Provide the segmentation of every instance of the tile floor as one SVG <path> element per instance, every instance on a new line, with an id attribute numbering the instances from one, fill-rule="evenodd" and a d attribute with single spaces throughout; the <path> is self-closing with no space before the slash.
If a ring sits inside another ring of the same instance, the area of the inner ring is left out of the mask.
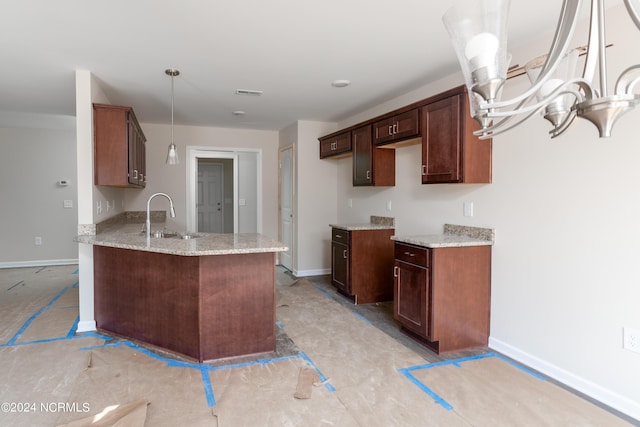
<path id="1" fill-rule="evenodd" d="M 438 357 L 400 332 L 392 317 L 390 303 L 353 306 L 330 286 L 327 276 L 298 279 L 278 268 L 277 305 L 278 353 L 261 358 L 248 358 L 212 364 L 194 364 L 156 353 L 125 340 L 119 340 L 95 333 L 76 334 L 78 291 L 76 265 L 0 270 L 0 385 L 0 426 L 57 426 L 142 400 L 146 426 L 433 426 L 624 426 L 637 422 L 608 410 L 485 348 Z M 294 399 L 300 369 L 312 367 L 321 379 L 309 399 Z"/>

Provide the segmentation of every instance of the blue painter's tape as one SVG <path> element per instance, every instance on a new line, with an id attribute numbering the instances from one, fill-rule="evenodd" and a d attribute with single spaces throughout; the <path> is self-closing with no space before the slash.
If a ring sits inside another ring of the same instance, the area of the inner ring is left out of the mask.
<path id="1" fill-rule="evenodd" d="M 320 293 L 326 297 L 330 299 L 335 300 L 333 296 L 316 285 L 313 285 L 314 288 Z"/>
<path id="2" fill-rule="evenodd" d="M 105 335 L 102 335 L 98 333 L 88 331 L 90 332 L 82 332 L 70 337 L 74 339 L 79 338 L 85 338 L 90 337 L 102 339 L 106 341 L 110 341 L 114 339 L 113 338 Z"/>
<path id="3" fill-rule="evenodd" d="M 75 282 L 71 287 L 72 288 L 78 288 L 79 284 L 79 282 Z"/>
<path id="4" fill-rule="evenodd" d="M 355 310 L 351 309 L 353 310 L 351 310 L 354 315 L 359 318 L 363 321 L 368 324 L 371 324 L 372 322 L 361 314 Z"/>
<path id="5" fill-rule="evenodd" d="M 69 288 L 65 288 L 59 293 L 44 307 L 39 310 L 27 320 L 14 336 L 8 341 L 7 345 L 13 345 L 37 317 L 52 306 Z"/>
<path id="6" fill-rule="evenodd" d="M 24 281 L 20 281 L 9 288 L 6 290 L 9 291 L 19 285 L 24 283 Z"/>
<path id="7" fill-rule="evenodd" d="M 434 401 L 442 406 L 447 410 L 452 410 L 453 406 L 451 405 L 444 399 L 430 389 L 414 376 L 410 373 L 408 369 L 404 368 L 405 369 L 399 369 L 399 372 L 402 374 L 417 386 L 423 391 L 429 395 Z"/>
<path id="8" fill-rule="evenodd" d="M 548 379 L 546 377 L 519 364 L 499 354 L 495 353 L 494 352 L 495 357 L 496 357 L 519 369 L 524 372 L 529 374 L 543 381 L 545 381 Z"/>
<path id="9" fill-rule="evenodd" d="M 323 295 L 328 298 L 332 300 L 336 300 L 333 295 L 330 294 L 319 287 L 315 285 L 313 285 L 316 290 Z M 350 311 L 357 317 L 361 319 L 363 321 L 368 324 L 372 324 L 372 322 L 368 319 L 352 308 Z"/>
<path id="10" fill-rule="evenodd" d="M 200 370 L 203 383 L 208 406 L 211 407 L 216 405 L 216 403 L 212 385 L 210 380 L 209 371 L 203 366 Z"/>
<path id="11" fill-rule="evenodd" d="M 70 338 L 74 335 L 78 325 L 79 321 L 79 316 L 77 316 L 75 321 L 74 322 L 74 323 L 68 332 L 66 338 Z"/>
<path id="12" fill-rule="evenodd" d="M 282 323 L 278 320 L 276 318 L 276 325 L 279 329 L 283 329 L 283 327 Z"/>
<path id="13" fill-rule="evenodd" d="M 79 269 L 77 269 L 71 274 L 79 274 Z"/>

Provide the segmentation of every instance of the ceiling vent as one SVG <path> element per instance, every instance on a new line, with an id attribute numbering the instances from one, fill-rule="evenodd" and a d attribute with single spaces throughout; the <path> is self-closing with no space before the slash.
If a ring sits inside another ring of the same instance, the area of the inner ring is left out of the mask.
<path id="1" fill-rule="evenodd" d="M 259 96 L 263 94 L 263 91 L 257 90 L 237 89 L 236 88 L 235 94 L 238 95 L 244 95 Z"/>

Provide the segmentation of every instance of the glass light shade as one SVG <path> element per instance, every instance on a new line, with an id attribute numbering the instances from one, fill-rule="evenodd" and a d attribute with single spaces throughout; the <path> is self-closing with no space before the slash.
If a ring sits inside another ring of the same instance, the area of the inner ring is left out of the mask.
<path id="1" fill-rule="evenodd" d="M 576 77 L 576 69 L 578 54 L 577 49 L 573 49 L 563 56 L 555 70 L 549 77 L 536 94 L 536 97 L 540 102 L 546 98 L 556 89 L 572 78 Z M 568 115 L 575 100 L 572 94 L 564 94 L 551 99 L 545 109 L 544 113 L 544 117 L 556 126 Z M 524 68 L 529 79 L 532 84 L 537 82 L 546 62 L 547 54 L 537 57 L 525 64 Z"/>
<path id="2" fill-rule="evenodd" d="M 179 159 L 176 145 L 172 142 L 169 146 L 166 162 L 166 164 L 173 165 L 175 165 L 179 163 Z"/>
<path id="3" fill-rule="evenodd" d="M 470 96 L 475 92 L 488 102 L 497 101 L 502 86 L 506 78 L 509 59 L 506 49 L 507 19 L 511 0 L 466 0 L 451 8 L 444 14 L 443 19 L 458 57 Z"/>

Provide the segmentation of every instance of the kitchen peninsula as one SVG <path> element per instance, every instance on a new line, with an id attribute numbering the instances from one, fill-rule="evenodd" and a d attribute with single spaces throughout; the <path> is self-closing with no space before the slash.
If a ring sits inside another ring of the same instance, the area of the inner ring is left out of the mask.
<path id="1" fill-rule="evenodd" d="M 287 250 L 286 246 L 261 234 L 224 234 L 202 233 L 184 240 L 180 236 L 147 238 L 141 231 L 141 224 L 115 224 L 93 235 L 79 235 L 76 241 L 93 245 L 94 267 L 94 296 L 95 318 L 98 329 L 157 347 L 202 362 L 242 356 L 274 352 L 276 344 L 275 317 L 275 254 Z"/>

